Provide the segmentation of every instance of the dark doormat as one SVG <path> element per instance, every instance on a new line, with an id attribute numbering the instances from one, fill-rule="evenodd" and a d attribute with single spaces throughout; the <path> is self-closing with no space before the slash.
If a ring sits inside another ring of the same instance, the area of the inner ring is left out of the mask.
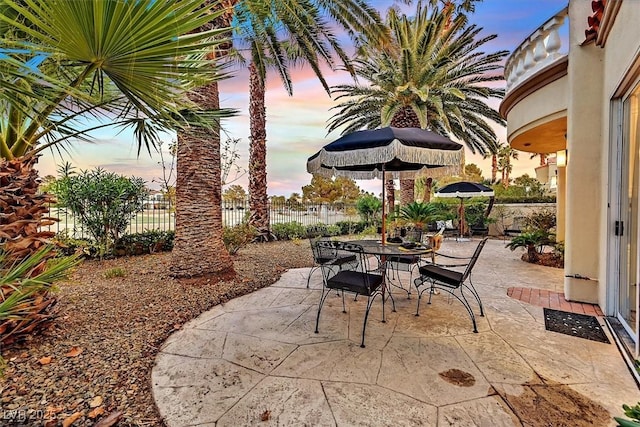
<path id="1" fill-rule="evenodd" d="M 545 324 L 546 330 L 609 344 L 610 342 L 598 321 L 596 317 L 588 315 L 567 312 L 546 308 L 544 308 Z"/>

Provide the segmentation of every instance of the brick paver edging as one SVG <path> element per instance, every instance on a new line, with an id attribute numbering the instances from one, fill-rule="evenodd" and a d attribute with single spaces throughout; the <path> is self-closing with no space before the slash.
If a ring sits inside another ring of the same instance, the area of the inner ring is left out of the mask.
<path id="1" fill-rule="evenodd" d="M 598 316 L 603 316 L 603 313 L 597 304 L 592 304 L 566 301 L 564 293 L 555 292 L 543 289 L 519 287 L 511 287 L 507 289 L 507 295 L 512 298 L 519 300 L 532 305 L 550 308 L 570 312 Z"/>

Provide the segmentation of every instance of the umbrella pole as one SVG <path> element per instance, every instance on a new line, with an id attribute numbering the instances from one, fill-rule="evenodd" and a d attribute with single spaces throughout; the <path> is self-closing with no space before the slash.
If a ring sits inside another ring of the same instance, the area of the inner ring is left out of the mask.
<path id="1" fill-rule="evenodd" d="M 382 233 L 382 237 L 381 239 L 382 245 L 386 245 L 386 225 L 385 202 L 386 204 L 385 189 L 386 185 L 385 178 L 385 168 L 383 163 L 382 165 L 382 224 L 381 229 Z"/>

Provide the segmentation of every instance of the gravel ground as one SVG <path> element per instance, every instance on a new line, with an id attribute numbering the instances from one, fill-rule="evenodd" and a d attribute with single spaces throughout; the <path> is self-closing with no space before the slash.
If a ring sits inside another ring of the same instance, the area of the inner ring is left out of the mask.
<path id="1" fill-rule="evenodd" d="M 307 241 L 282 241 L 249 245 L 233 257 L 237 276 L 233 282 L 210 283 L 206 279 L 191 285 L 168 276 L 169 253 L 101 261 L 85 261 L 67 282 L 59 285 L 59 317 L 48 331 L 19 345 L 3 349 L 3 356 L 7 365 L 0 383 L 0 425 L 15 426 L 92 426 L 164 426 L 155 407 L 150 386 L 150 374 L 158 349 L 168 336 L 186 322 L 218 304 L 276 282 L 285 269 L 312 265 L 311 252 Z M 126 276 L 107 278 L 104 274 L 118 268 L 122 269 Z M 116 425 L 109 421 L 120 418 Z"/>

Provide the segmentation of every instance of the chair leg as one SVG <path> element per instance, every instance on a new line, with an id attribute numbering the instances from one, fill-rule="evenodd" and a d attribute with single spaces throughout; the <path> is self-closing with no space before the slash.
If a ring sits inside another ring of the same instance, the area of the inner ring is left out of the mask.
<path id="1" fill-rule="evenodd" d="M 365 348 L 365 336 L 367 321 L 370 309 L 377 295 L 372 296 L 374 297 L 368 296 L 368 297 L 363 326 L 362 339 L 360 348 Z M 384 297 L 383 299 L 383 323 L 384 321 Z"/>
<path id="2" fill-rule="evenodd" d="M 307 285 L 306 286 L 308 290 L 310 287 L 310 279 L 314 271 L 315 270 L 319 268 L 318 266 L 313 266 L 315 267 L 312 267 L 309 273 L 307 281 Z"/>
<path id="3" fill-rule="evenodd" d="M 418 298 L 416 310 L 415 316 L 418 317 L 419 315 L 419 310 L 422 294 L 422 292 L 418 291 Z"/>
<path id="4" fill-rule="evenodd" d="M 386 323 L 385 314 L 385 297 L 383 292 L 382 297 L 382 323 Z M 384 282 L 381 286 L 385 286 Z M 370 306 L 366 309 L 368 310 Z M 371 297 L 368 298 L 371 299 Z"/>
<path id="5" fill-rule="evenodd" d="M 416 286 L 416 291 L 418 295 L 418 299 L 417 303 L 415 317 L 419 316 L 419 309 L 422 296 L 423 291 L 424 293 L 424 288 L 422 291 L 418 288 L 423 284 L 424 284 L 424 280 L 421 281 L 420 280 L 421 278 L 420 276 L 413 281 L 415 288 Z M 420 285 L 418 283 L 420 281 Z"/>
<path id="6" fill-rule="evenodd" d="M 469 281 L 470 285 L 463 285 L 472 293 L 476 300 L 479 306 L 480 310 L 480 316 L 484 318 L 484 314 L 483 305 L 478 293 L 473 284 L 471 280 L 471 277 L 469 275 Z"/>
<path id="7" fill-rule="evenodd" d="M 330 292 L 330 290 L 324 291 L 323 289 L 323 291 L 319 305 L 317 314 L 315 332 L 316 334 L 319 333 L 319 328 L 318 330 L 320 313 L 323 305 L 326 299 Z"/>
<path id="8" fill-rule="evenodd" d="M 444 291 L 445 291 L 457 299 L 464 307 L 467 311 L 469 315 L 473 325 L 473 332 L 478 334 L 477 326 L 474 313 L 469 304 L 461 289 L 461 298 L 455 293 L 455 289 L 451 290 L 447 288 L 439 287 Z M 462 286 L 459 287 L 462 289 Z"/>
<path id="9" fill-rule="evenodd" d="M 346 311 L 345 302 L 344 291 L 342 291 L 342 301 L 343 309 L 343 313 L 347 313 Z"/>

